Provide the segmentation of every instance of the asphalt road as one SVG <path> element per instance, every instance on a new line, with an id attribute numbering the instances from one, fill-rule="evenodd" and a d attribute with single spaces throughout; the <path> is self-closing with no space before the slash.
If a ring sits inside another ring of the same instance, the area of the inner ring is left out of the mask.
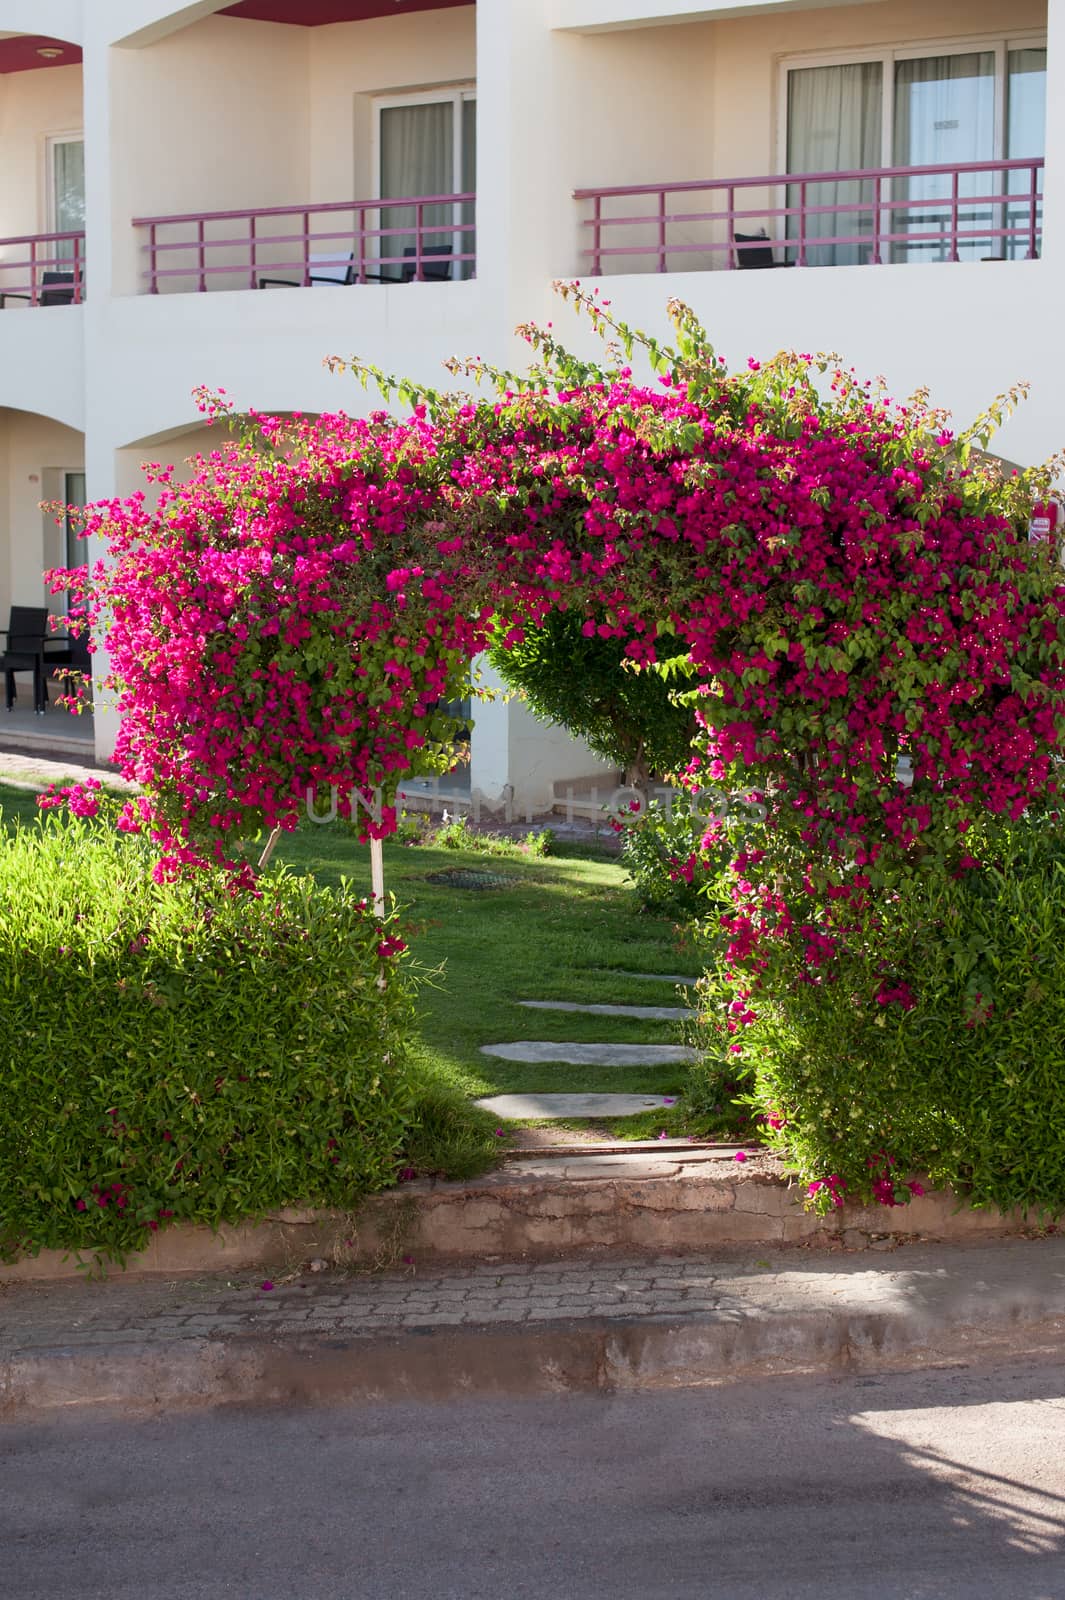
<path id="1" fill-rule="evenodd" d="M 376 1406 L 293 1413 L 230 1411 L 137 1420 L 74 1417 L 0 1430 L 0 1594 L 4 1600 L 390 1600 L 608 1600 L 991 1600 L 1065 1600 L 1065 1366 L 838 1380 L 775 1379 L 749 1385 L 627 1397 Z"/>

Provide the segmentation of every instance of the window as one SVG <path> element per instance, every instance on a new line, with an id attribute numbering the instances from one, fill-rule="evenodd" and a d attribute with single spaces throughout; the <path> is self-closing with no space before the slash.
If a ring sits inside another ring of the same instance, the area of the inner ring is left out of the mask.
<path id="1" fill-rule="evenodd" d="M 84 139 L 80 134 L 51 137 L 47 144 L 48 232 L 82 232 L 85 226 Z M 74 257 L 73 241 L 63 241 L 57 245 L 55 253 L 60 260 L 68 260 Z"/>
<path id="2" fill-rule="evenodd" d="M 408 197 L 474 192 L 476 172 L 476 98 L 472 88 L 382 99 L 375 103 L 378 197 L 399 200 Z M 445 202 L 422 208 L 422 256 L 474 254 L 473 203 Z M 382 257 L 414 257 L 417 240 L 417 207 L 394 205 L 380 208 L 380 228 L 394 231 L 381 237 L 379 253 Z M 424 275 L 465 279 L 473 275 L 474 261 L 445 261 L 423 267 Z M 382 268 L 382 276 L 397 279 L 411 276 L 413 269 L 397 261 Z"/>
<path id="3" fill-rule="evenodd" d="M 976 47 L 957 45 L 870 54 L 866 59 L 785 65 L 785 155 L 787 172 L 843 172 L 883 166 L 908 167 L 964 163 L 1043 155 L 1045 135 L 1046 46 L 999 41 Z M 873 180 L 842 179 L 806 185 L 807 207 L 857 204 L 853 212 L 807 213 L 804 223 L 809 264 L 833 265 L 867 262 L 873 254 Z M 896 178 L 884 186 L 884 198 L 915 202 L 912 211 L 898 208 L 884 215 L 888 231 L 912 236 L 884 247 L 883 254 L 894 261 L 934 261 L 948 258 L 950 241 L 936 237 L 951 224 L 951 175 L 926 174 Z M 1009 207 L 986 202 L 960 208 L 958 222 L 961 233 L 987 227 L 1027 227 L 1030 207 L 1021 201 Z M 961 198 L 995 193 L 1028 194 L 1031 181 L 1026 173 L 1009 174 L 1004 185 L 997 173 L 975 172 L 958 176 Z M 976 259 L 994 254 L 1027 255 L 1027 241 L 972 237 L 958 242 L 961 259 Z M 788 187 L 788 206 L 800 205 L 800 189 Z M 798 218 L 789 218 L 789 238 L 798 235 Z M 857 242 L 816 244 L 816 240 L 842 238 Z"/>

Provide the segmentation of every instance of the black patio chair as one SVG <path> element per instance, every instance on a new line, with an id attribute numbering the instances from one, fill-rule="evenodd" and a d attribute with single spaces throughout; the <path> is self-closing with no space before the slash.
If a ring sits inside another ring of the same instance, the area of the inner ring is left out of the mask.
<path id="1" fill-rule="evenodd" d="M 70 698 L 74 690 L 74 674 L 90 677 L 92 663 L 87 641 L 83 638 L 70 636 L 60 637 L 46 641 L 45 664 L 50 678 L 60 676 L 64 694 Z"/>
<path id="2" fill-rule="evenodd" d="M 38 296 L 39 306 L 66 305 L 72 304 L 74 299 L 74 272 L 46 270 L 41 273 L 41 286 Z M 24 300 L 29 303 L 32 297 L 28 293 L 9 291 L 2 291 L 0 295 L 0 310 L 4 307 L 8 299 Z"/>
<path id="3" fill-rule="evenodd" d="M 450 244 L 423 246 L 421 250 L 422 276 L 423 281 L 450 281 L 454 248 Z M 403 248 L 404 263 L 401 268 L 400 282 L 407 283 L 414 281 L 417 269 L 417 251 L 415 246 Z M 433 259 L 446 256 L 447 260 Z"/>
<path id="4" fill-rule="evenodd" d="M 733 238 L 736 249 L 737 264 L 740 269 L 765 269 L 793 267 L 796 263 L 786 259 L 778 262 L 773 256 L 773 243 L 765 232 L 761 231 L 757 234 L 734 233 Z"/>
<path id="5" fill-rule="evenodd" d="M 74 273 L 65 271 L 46 271 L 42 273 L 42 287 L 40 295 L 40 304 L 44 306 L 72 304 L 74 299 Z"/>
<path id="6" fill-rule="evenodd" d="M 10 611 L 8 628 L 0 631 L 6 642 L 0 658 L 0 671 L 4 672 L 6 708 L 9 712 L 13 710 L 15 698 L 15 676 L 21 672 L 30 672 L 33 676 L 34 711 L 39 715 L 44 713 L 47 703 L 47 690 L 45 676 L 45 646 L 47 635 L 48 610 L 44 607 L 12 606 Z"/>

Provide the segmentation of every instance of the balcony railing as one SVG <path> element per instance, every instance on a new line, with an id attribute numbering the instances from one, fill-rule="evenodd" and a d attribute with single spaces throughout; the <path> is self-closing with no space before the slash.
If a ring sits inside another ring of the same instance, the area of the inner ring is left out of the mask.
<path id="1" fill-rule="evenodd" d="M 133 219 L 133 227 L 148 234 L 143 249 L 148 259 L 143 275 L 148 293 L 158 293 L 168 288 L 204 292 L 211 288 L 250 288 L 347 283 L 430 281 L 474 276 L 475 196 L 472 192 L 209 212 Z"/>
<path id="2" fill-rule="evenodd" d="M 22 302 L 29 307 L 78 304 L 85 298 L 85 235 L 83 231 L 46 233 L 0 239 L 0 309 L 6 309 L 8 301 Z"/>
<path id="3" fill-rule="evenodd" d="M 577 190 L 574 198 L 591 204 L 592 215 L 581 220 L 592 241 L 581 251 L 593 274 L 642 269 L 649 257 L 655 271 L 714 268 L 856 264 L 928 260 L 997 259 L 1038 256 L 1041 236 L 1042 157 L 981 162 L 860 169 Z M 616 199 L 649 201 L 641 210 L 627 205 L 622 215 L 608 215 L 605 203 Z M 640 263 L 635 267 L 617 265 L 620 257 Z"/>

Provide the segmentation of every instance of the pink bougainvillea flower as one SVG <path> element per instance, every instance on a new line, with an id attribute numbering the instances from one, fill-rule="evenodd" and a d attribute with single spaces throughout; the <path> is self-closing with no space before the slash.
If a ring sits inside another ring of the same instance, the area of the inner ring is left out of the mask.
<path id="1" fill-rule="evenodd" d="M 275 1286 L 273 1282 L 269 1280 L 265 1280 L 260 1285 L 261 1291 L 268 1292 L 273 1290 Z"/>
<path id="2" fill-rule="evenodd" d="M 737 1151 L 734 1157 L 735 1161 L 742 1163 L 747 1160 L 747 1154 L 743 1151 Z"/>

